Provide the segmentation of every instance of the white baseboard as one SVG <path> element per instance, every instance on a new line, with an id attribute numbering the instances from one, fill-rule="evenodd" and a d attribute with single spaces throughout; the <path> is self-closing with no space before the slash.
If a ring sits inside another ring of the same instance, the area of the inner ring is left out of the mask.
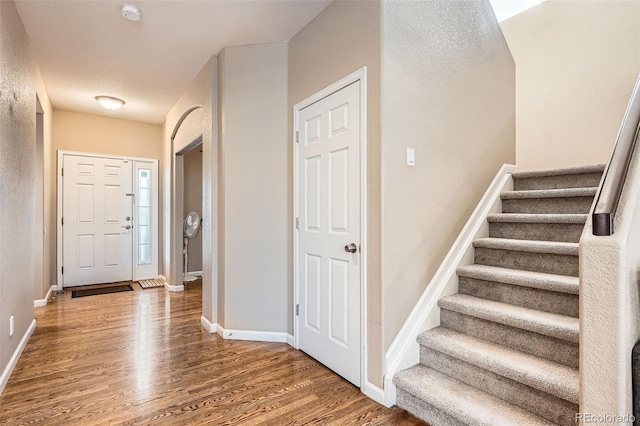
<path id="1" fill-rule="evenodd" d="M 210 333 L 216 333 L 218 328 L 218 324 L 216 323 L 211 323 L 203 314 L 201 317 L 201 323 L 202 327 Z"/>
<path id="2" fill-rule="evenodd" d="M 0 377 L 0 393 L 1 395 L 22 353 L 28 342 L 36 327 L 36 322 L 34 318 L 31 323 L 26 332 L 22 338 L 19 344 L 6 367 Z"/>
<path id="3" fill-rule="evenodd" d="M 43 307 L 47 305 L 48 301 L 49 298 L 52 292 L 56 292 L 57 290 L 57 285 L 52 285 L 45 296 L 44 299 L 38 299 L 34 300 L 34 307 Z"/>
<path id="4" fill-rule="evenodd" d="M 505 164 L 500 169 L 470 217 L 440 266 L 398 333 L 385 355 L 384 405 L 394 405 L 396 390 L 392 380 L 394 374 L 419 362 L 419 346 L 416 341 L 417 334 L 440 325 L 440 310 L 437 305 L 438 300 L 444 296 L 456 293 L 458 289 L 458 282 L 456 270 L 459 266 L 473 264 L 473 240 L 482 237 L 488 236 L 488 225 L 486 221 L 487 214 L 501 212 L 501 205 L 500 192 L 512 188 L 512 182 L 511 173 L 516 170 L 516 166 Z"/>
<path id="5" fill-rule="evenodd" d="M 184 286 L 183 284 L 177 285 L 172 285 L 167 282 L 165 282 L 164 285 L 165 289 L 166 289 L 171 292 L 179 292 L 184 291 Z"/>
<path id="6" fill-rule="evenodd" d="M 203 273 L 203 271 L 190 271 L 192 272 L 187 272 L 187 276 L 202 277 Z"/>
<path id="7" fill-rule="evenodd" d="M 380 388 L 369 382 L 365 380 L 364 386 L 361 389 L 364 394 L 368 397 L 382 405 L 385 405 L 384 396 L 384 391 Z"/>
<path id="8" fill-rule="evenodd" d="M 287 333 L 286 338 L 286 343 L 292 347 L 294 347 L 295 349 L 294 343 L 294 339 L 293 335 Z"/>
<path id="9" fill-rule="evenodd" d="M 293 341 L 293 336 L 287 333 L 283 332 L 254 331 L 250 330 L 237 330 L 225 329 L 218 324 L 216 324 L 217 328 L 216 332 L 225 339 L 230 340 L 235 340 L 258 341 L 262 342 L 285 343 L 292 345 Z"/>

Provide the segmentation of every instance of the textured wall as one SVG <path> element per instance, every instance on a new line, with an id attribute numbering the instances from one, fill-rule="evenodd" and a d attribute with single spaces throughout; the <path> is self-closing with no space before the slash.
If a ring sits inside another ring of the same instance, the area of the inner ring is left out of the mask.
<path id="1" fill-rule="evenodd" d="M 0 5 L 0 372 L 4 371 L 8 362 L 34 318 L 34 261 L 33 257 L 35 222 L 33 213 L 35 208 L 35 129 L 36 109 L 35 64 L 31 55 L 27 37 L 13 2 L 1 0 Z M 11 315 L 15 315 L 15 334 L 9 338 L 9 319 Z"/>
<path id="2" fill-rule="evenodd" d="M 573 1 L 547 0 L 540 5 L 501 23 L 506 38 L 516 62 L 517 88 L 517 166 L 522 169 L 537 169 L 601 163 L 608 161 L 635 80 L 640 72 L 640 1 Z"/>
<path id="3" fill-rule="evenodd" d="M 515 162 L 515 73 L 513 60 L 488 1 L 478 1 L 401 1 L 383 2 L 382 72 L 382 191 L 383 203 L 382 245 L 384 347 L 388 348 L 501 165 Z M 415 167 L 406 166 L 406 150 L 409 146 L 415 149 Z"/>
<path id="4" fill-rule="evenodd" d="M 288 149 L 287 128 L 287 43 L 273 43 L 225 48 L 220 74 L 221 160 L 224 166 L 220 181 L 224 188 L 224 198 L 220 208 L 224 211 L 224 281 L 219 283 L 224 289 L 224 317 L 221 323 L 225 328 L 247 330 L 287 332 L 289 318 L 287 270 L 288 264 L 287 237 L 290 226 L 287 198 L 289 190 L 287 183 Z"/>
<path id="5" fill-rule="evenodd" d="M 639 288 L 640 266 L 640 200 L 640 157 L 636 149 L 624 186 L 620 204 L 616 214 L 614 226 L 615 233 L 611 236 L 593 236 L 590 215 L 580 242 L 580 397 L 580 409 L 582 413 L 625 415 L 633 413 L 633 396 L 631 384 L 631 350 L 640 339 L 640 292 Z"/>
<path id="6" fill-rule="evenodd" d="M 380 50 L 380 1 L 336 1 L 329 6 L 289 42 L 289 83 L 288 87 L 289 109 L 289 123 L 293 123 L 292 107 L 299 102 L 361 68 L 366 66 L 368 78 L 367 97 L 368 120 L 367 131 L 368 166 L 367 247 L 367 286 L 368 380 L 378 386 L 382 386 L 383 351 L 381 339 L 381 297 L 380 206 Z M 292 163 L 292 147 L 289 143 L 288 154 L 288 187 L 293 188 Z M 290 264 L 288 280 L 290 284 L 288 307 L 292 306 L 293 290 L 292 266 Z M 289 258 L 292 258 L 293 234 L 289 231 Z M 292 194 L 290 194 L 288 212 L 292 211 Z M 290 319 L 289 333 L 294 329 Z M 292 320 L 293 314 L 289 310 L 288 317 Z M 287 139 L 293 140 L 290 133 Z"/>

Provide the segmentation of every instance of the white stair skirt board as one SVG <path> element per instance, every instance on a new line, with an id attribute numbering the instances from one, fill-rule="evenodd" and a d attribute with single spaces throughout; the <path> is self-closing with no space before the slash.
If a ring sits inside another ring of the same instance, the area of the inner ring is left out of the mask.
<path id="1" fill-rule="evenodd" d="M 52 285 L 45 296 L 44 299 L 38 299 L 34 300 L 34 307 L 43 307 L 47 305 L 48 301 L 49 298 L 52 292 L 56 292 L 57 290 L 57 285 Z"/>
<path id="2" fill-rule="evenodd" d="M 500 169 L 462 230 L 442 263 L 415 306 L 385 355 L 384 400 L 383 405 L 390 407 L 396 404 L 396 389 L 392 381 L 394 374 L 419 362 L 420 349 L 415 337 L 422 332 L 440 325 L 440 309 L 437 305 L 438 300 L 447 295 L 455 294 L 458 290 L 458 277 L 455 270 L 459 267 L 474 264 L 473 240 L 489 235 L 486 217 L 490 214 L 500 212 L 502 207 L 500 195 L 501 191 L 512 190 L 513 184 L 511 174 L 518 169 L 515 165 L 504 164 Z"/>
<path id="3" fill-rule="evenodd" d="M 28 342 L 36 327 L 36 322 L 34 318 L 31 323 L 11 358 L 5 369 L 0 377 L 0 393 L 1 395 L 22 353 Z"/>

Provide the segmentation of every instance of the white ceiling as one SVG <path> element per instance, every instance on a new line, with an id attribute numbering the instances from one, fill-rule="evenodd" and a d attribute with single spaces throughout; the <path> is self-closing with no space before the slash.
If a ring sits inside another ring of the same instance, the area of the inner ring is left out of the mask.
<path id="1" fill-rule="evenodd" d="M 330 4 L 332 0 L 203 0 L 197 1 L 133 0 L 129 2 L 142 10 L 142 20 L 138 22 L 127 21 L 121 16 L 120 9 L 125 2 L 116 0 L 82 1 L 49 1 L 17 0 L 16 4 L 26 29 L 53 106 L 57 108 L 154 123 L 162 123 L 167 112 L 210 57 L 219 53 L 223 47 L 251 44 L 288 41 L 325 8 Z M 93 97 L 97 95 L 107 95 L 125 99 L 126 105 L 117 112 L 109 112 L 101 108 Z"/>

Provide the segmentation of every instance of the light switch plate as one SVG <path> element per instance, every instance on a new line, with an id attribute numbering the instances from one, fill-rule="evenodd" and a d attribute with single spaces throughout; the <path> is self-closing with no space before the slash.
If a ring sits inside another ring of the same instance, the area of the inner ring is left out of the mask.
<path id="1" fill-rule="evenodd" d="M 406 164 L 409 166 L 414 167 L 415 165 L 415 152 L 413 148 L 407 148 L 407 157 Z"/>

